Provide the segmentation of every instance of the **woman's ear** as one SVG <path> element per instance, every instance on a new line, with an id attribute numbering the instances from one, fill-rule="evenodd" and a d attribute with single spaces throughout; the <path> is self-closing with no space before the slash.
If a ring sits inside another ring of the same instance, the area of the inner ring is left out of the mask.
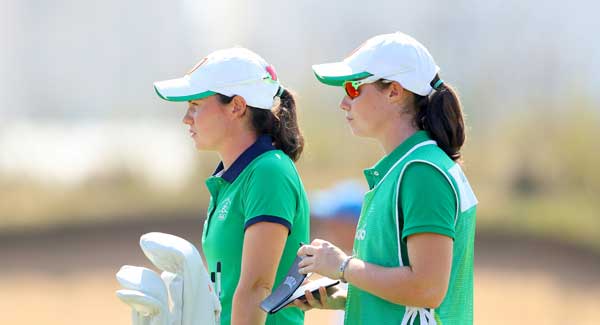
<path id="1" fill-rule="evenodd" d="M 240 118 L 244 116 L 245 115 L 247 110 L 247 106 L 246 102 L 244 98 L 236 95 L 229 104 L 229 113 L 230 111 L 232 117 L 236 118 Z"/>
<path id="2" fill-rule="evenodd" d="M 394 81 L 389 85 L 387 89 L 388 93 L 388 100 L 392 103 L 401 103 L 405 100 L 404 97 L 407 93 L 402 86 L 398 82 Z"/>

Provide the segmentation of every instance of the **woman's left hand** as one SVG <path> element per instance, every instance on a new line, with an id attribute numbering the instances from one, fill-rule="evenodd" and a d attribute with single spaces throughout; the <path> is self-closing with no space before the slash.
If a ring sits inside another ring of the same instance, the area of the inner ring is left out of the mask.
<path id="1" fill-rule="evenodd" d="M 342 290 L 336 286 L 328 288 L 320 287 L 318 290 L 318 295 L 314 295 L 308 290 L 306 290 L 304 299 L 296 299 L 287 306 L 294 306 L 294 305 L 304 311 L 307 311 L 314 308 L 319 309 L 333 309 L 344 310 L 345 304 L 346 304 L 347 290 Z"/>
<path id="2" fill-rule="evenodd" d="M 304 245 L 299 249 L 297 254 L 303 258 L 299 265 L 299 273 L 306 274 L 313 272 L 334 279 L 339 279 L 339 268 L 342 262 L 347 256 L 342 250 L 329 242 L 319 239 L 314 239 L 310 245 Z"/>

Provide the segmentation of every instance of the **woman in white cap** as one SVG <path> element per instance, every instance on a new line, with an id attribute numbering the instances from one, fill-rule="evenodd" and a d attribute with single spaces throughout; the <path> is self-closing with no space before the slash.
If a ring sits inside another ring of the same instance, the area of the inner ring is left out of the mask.
<path id="1" fill-rule="evenodd" d="M 461 149 L 465 139 L 464 126 L 460 102 L 453 88 L 438 77 L 439 69 L 427 49 L 412 37 L 401 33 L 378 35 L 368 40 L 341 62 L 312 66 L 318 81 L 330 85 L 344 87 L 346 94 L 340 105 L 354 135 L 376 139 L 385 150 L 385 157 L 364 172 L 370 189 L 365 195 L 355 238 L 352 255 L 347 255 L 331 243 L 318 239 L 300 248 L 298 254 L 304 258 L 300 264 L 300 273 L 313 272 L 348 283 L 348 289 L 327 294 L 322 287 L 319 300 L 307 293 L 307 303 L 297 300 L 294 304 L 306 310 L 312 308 L 345 308 L 345 324 L 471 324 L 473 297 L 473 250 L 477 201 L 460 167 Z"/>
<path id="2" fill-rule="evenodd" d="M 198 150 L 216 151 L 222 160 L 213 175 L 205 181 L 211 195 L 202 237 L 202 246 L 209 272 L 221 272 L 221 282 L 217 287 L 222 307 L 221 324 L 303 324 L 304 312 L 297 308 L 290 308 L 269 316 L 259 309 L 260 302 L 270 294 L 272 288 L 283 281 L 295 258 L 299 243 L 309 241 L 309 209 L 306 194 L 294 164 L 302 152 L 304 141 L 298 126 L 295 101 L 291 93 L 281 85 L 274 68 L 258 55 L 244 48 L 233 48 L 214 52 L 203 59 L 182 78 L 154 83 L 156 93 L 165 100 L 187 102 L 188 108 L 183 119 Z"/>

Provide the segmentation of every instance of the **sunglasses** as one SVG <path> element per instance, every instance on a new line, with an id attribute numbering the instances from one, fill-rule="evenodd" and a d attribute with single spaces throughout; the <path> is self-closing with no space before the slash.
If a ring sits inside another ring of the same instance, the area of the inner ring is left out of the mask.
<path id="1" fill-rule="evenodd" d="M 360 94 L 360 92 L 359 87 L 362 85 L 376 82 L 380 80 L 385 83 L 390 83 L 393 81 L 382 79 L 379 77 L 373 76 L 362 79 L 351 81 L 346 81 L 343 86 L 347 95 L 352 99 L 353 99 L 357 98 Z"/>

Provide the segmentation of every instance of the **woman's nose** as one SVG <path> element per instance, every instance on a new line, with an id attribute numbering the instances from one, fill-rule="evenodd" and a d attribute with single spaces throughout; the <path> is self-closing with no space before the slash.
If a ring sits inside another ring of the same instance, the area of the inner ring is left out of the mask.
<path id="1" fill-rule="evenodd" d="M 186 113 L 183 118 L 182 121 L 184 124 L 192 126 L 191 125 L 193 124 L 193 120 L 190 116 L 189 113 L 186 112 Z"/>
<path id="2" fill-rule="evenodd" d="M 347 95 L 343 97 L 342 101 L 341 101 L 339 106 L 341 109 L 345 111 L 349 111 L 350 109 L 350 99 Z"/>

